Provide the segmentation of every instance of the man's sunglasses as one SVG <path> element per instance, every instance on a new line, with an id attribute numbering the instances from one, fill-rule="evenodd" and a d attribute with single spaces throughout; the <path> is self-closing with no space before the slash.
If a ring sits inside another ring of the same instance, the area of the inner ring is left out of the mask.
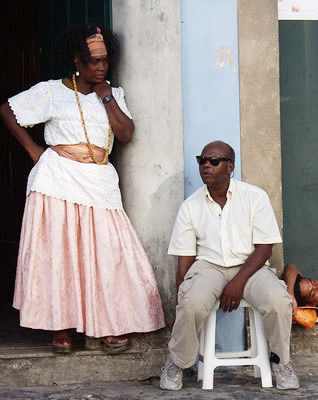
<path id="1" fill-rule="evenodd" d="M 211 165 L 216 167 L 217 166 L 223 161 L 231 161 L 232 163 L 232 159 L 230 158 L 216 158 L 208 157 L 196 156 L 197 161 L 199 165 L 204 165 L 208 160 Z"/>

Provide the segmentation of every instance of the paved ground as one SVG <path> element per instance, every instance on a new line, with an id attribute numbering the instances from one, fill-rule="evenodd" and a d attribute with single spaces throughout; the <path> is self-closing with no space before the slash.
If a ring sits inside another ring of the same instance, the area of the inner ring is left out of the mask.
<path id="1" fill-rule="evenodd" d="M 183 390 L 176 392 L 161 391 L 159 387 L 159 382 L 157 378 L 141 382 L 127 382 L 83 384 L 61 386 L 17 388 L 0 388 L 0 399 L 13 400 L 17 399 L 30 400 L 48 399 L 53 400 L 152 400 L 156 399 L 165 400 L 204 400 L 208 399 L 223 400 L 233 399 L 237 400 L 280 399 L 304 399 L 309 400 L 318 399 L 318 357 L 299 357 L 294 359 L 294 365 L 301 382 L 301 388 L 294 391 L 283 391 L 273 388 L 261 389 L 260 380 L 253 377 L 251 367 L 242 367 L 225 371 L 216 371 L 214 383 L 215 389 L 211 391 L 202 391 L 200 383 L 196 382 L 195 377 L 189 373 L 185 380 Z"/>

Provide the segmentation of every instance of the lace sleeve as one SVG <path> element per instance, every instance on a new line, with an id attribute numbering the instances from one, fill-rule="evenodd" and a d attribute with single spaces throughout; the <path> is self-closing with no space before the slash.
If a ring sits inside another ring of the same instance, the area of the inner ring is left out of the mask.
<path id="1" fill-rule="evenodd" d="M 29 89 L 18 94 L 8 99 L 8 102 L 14 114 L 19 125 L 23 127 L 31 126 L 48 121 L 51 117 L 52 109 L 52 98 L 48 82 L 40 82 Z"/>
<path id="2" fill-rule="evenodd" d="M 127 107 L 125 100 L 124 93 L 124 89 L 121 87 L 117 87 L 119 88 L 112 88 L 112 92 L 115 99 L 121 110 L 131 119 L 132 119 L 132 117 Z"/>

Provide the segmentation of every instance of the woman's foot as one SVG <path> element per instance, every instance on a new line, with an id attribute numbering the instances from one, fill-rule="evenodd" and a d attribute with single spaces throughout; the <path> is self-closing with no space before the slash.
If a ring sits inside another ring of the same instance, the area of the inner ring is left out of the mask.
<path id="1" fill-rule="evenodd" d="M 72 347 L 72 343 L 71 338 L 67 330 L 60 330 L 62 331 L 57 331 L 53 333 L 53 342 L 52 340 L 53 349 L 57 352 L 63 353 L 67 352 L 71 352 L 70 351 Z"/>
<path id="2" fill-rule="evenodd" d="M 108 336 L 106 337 L 101 339 L 101 342 L 104 349 L 110 353 L 118 353 L 124 351 L 128 348 L 129 343 L 129 339 L 127 337 L 123 336 Z"/>
<path id="3" fill-rule="evenodd" d="M 127 337 L 123 336 L 108 336 L 104 338 L 102 338 L 102 342 L 108 341 L 106 342 L 109 344 L 114 344 L 121 345 L 126 344 L 127 346 L 129 341 Z"/>

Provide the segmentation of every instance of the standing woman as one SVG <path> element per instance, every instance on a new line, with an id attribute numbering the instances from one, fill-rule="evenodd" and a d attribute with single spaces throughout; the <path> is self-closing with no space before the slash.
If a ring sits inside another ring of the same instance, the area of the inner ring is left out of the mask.
<path id="1" fill-rule="evenodd" d="M 53 346 L 58 351 L 68 351 L 72 344 L 68 329 L 74 328 L 90 337 L 101 338 L 105 347 L 113 351 L 125 350 L 128 345 L 127 334 L 134 332 L 150 332 L 164 327 L 163 311 L 154 273 L 135 231 L 123 209 L 116 171 L 108 158 L 113 146 L 114 137 L 122 143 L 128 143 L 132 138 L 134 126 L 125 102 L 123 89 L 111 87 L 105 79 L 110 63 L 118 49 L 117 39 L 110 31 L 98 25 L 79 25 L 70 27 L 61 37 L 58 43 L 58 51 L 66 67 L 76 72 L 68 79 L 42 82 L 11 98 L 0 107 L 0 112 L 7 127 L 29 154 L 35 164 L 28 178 L 26 202 L 22 226 L 13 306 L 20 310 L 20 324 L 24 327 L 54 331 Z M 34 142 L 25 128 L 40 123 L 45 123 L 44 137 L 48 146 L 46 150 Z"/>

